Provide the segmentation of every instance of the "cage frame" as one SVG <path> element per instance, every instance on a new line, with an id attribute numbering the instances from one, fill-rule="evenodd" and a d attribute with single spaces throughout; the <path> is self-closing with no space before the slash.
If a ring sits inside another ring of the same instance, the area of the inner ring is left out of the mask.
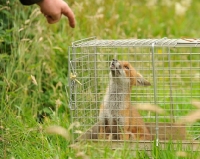
<path id="1" fill-rule="evenodd" d="M 95 38 L 97 37 L 89 37 L 91 38 L 87 38 L 73 42 L 68 51 L 69 58 L 68 63 L 68 72 L 73 74 L 76 78 L 72 78 L 72 75 L 70 75 L 68 80 L 69 82 L 69 107 L 72 113 L 77 107 L 72 105 L 76 105 L 76 99 L 74 102 L 71 97 L 72 95 L 72 91 L 77 83 L 79 82 L 76 77 L 76 71 L 75 70 L 74 66 L 72 66 L 72 62 L 71 59 L 75 58 L 74 55 L 76 48 L 85 47 L 92 47 L 96 48 L 100 47 L 104 48 L 104 47 L 108 48 L 119 47 L 146 47 L 151 48 L 153 75 L 154 98 L 154 104 L 157 104 L 157 88 L 156 73 L 154 63 L 154 57 L 155 53 L 154 49 L 158 47 L 164 47 L 168 48 L 179 47 L 193 47 L 200 48 L 200 40 L 198 39 L 187 38 L 175 39 L 161 38 L 163 39 L 131 39 L 109 40 L 99 40 Z M 106 140 L 101 141 L 97 139 L 90 139 L 92 138 L 85 139 L 85 135 L 92 130 L 95 126 L 94 124 L 90 129 L 86 130 L 86 132 L 77 138 L 75 139 L 74 137 L 73 142 L 82 141 L 84 141 L 97 144 L 101 146 L 104 146 L 105 142 L 107 144 L 112 144 L 113 149 L 121 148 L 121 145 L 125 144 L 124 143 L 124 141 L 120 141 L 118 140 L 110 142 L 111 141 L 104 141 Z M 143 150 L 145 149 L 150 151 L 153 141 L 126 141 L 132 148 L 136 146 L 137 144 L 138 148 Z M 200 151 L 200 141 L 192 140 L 182 140 L 183 148 L 184 149 L 189 146 L 192 147 L 193 152 L 194 151 Z M 155 120 L 156 127 L 155 125 L 156 135 L 156 146 L 161 146 L 162 148 L 165 147 L 166 141 L 162 140 L 159 140 L 159 126 L 158 115 L 156 112 L 155 116 L 156 122 Z M 177 140 L 171 142 L 177 146 L 180 142 Z M 73 122 L 72 118 L 72 114 L 71 115 L 71 119 Z M 99 54 L 97 53 L 95 52 L 95 54 Z M 76 94 L 76 92 L 73 93 Z M 72 54 L 71 52 L 72 49 Z"/>

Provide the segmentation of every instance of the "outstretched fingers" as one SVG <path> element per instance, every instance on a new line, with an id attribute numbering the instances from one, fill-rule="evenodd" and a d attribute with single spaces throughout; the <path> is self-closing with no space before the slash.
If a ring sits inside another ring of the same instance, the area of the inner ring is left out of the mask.
<path id="1" fill-rule="evenodd" d="M 73 12 L 69 6 L 65 3 L 65 5 L 63 5 L 61 12 L 63 14 L 67 17 L 69 21 L 69 25 L 73 28 L 75 27 L 75 16 Z"/>

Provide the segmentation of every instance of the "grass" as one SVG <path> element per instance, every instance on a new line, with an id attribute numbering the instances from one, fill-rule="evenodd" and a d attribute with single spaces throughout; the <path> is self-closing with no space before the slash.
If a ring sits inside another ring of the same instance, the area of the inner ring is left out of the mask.
<path id="1" fill-rule="evenodd" d="M 66 94 L 65 86 L 68 82 L 68 47 L 73 41 L 88 37 L 95 36 L 101 39 L 145 38 L 158 38 L 167 37 L 171 38 L 190 37 L 196 37 L 200 34 L 199 27 L 200 20 L 199 15 L 200 2 L 193 0 L 184 15 L 177 15 L 175 9 L 175 2 L 180 3 L 178 0 L 172 1 L 172 6 L 163 5 L 163 0 L 152 6 L 146 0 L 138 1 L 118 1 L 106 0 L 90 1 L 86 0 L 68 1 L 76 16 L 77 25 L 75 29 L 70 29 L 64 16 L 59 23 L 52 25 L 47 24 L 44 18 L 36 6 L 28 7 L 23 6 L 16 0 L 6 4 L 4 1 L 0 7 L 0 24 L 0 64 L 0 158 L 86 158 L 133 158 L 133 152 L 125 147 L 120 150 L 112 150 L 108 147 L 101 149 L 90 144 L 81 144 L 77 146 L 73 146 L 71 136 L 67 140 L 58 135 L 50 135 L 44 130 L 51 125 L 58 125 L 64 127 L 70 132 L 69 127 L 71 125 L 69 105 L 69 98 Z M 169 145 L 165 151 L 161 151 L 157 147 L 153 146 L 154 148 L 151 154 L 154 158 L 192 158 L 190 159 L 199 158 L 199 152 L 184 151 L 183 155 L 176 155 L 182 150 L 177 150 Z M 145 151 L 136 151 L 136 158 L 148 158 Z M 37 83 L 34 83 L 34 77 Z"/>

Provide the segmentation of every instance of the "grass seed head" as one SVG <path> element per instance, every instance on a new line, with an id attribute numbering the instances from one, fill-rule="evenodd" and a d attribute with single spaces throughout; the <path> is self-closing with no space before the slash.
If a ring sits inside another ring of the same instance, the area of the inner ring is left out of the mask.
<path id="1" fill-rule="evenodd" d="M 59 135 L 63 137 L 67 140 L 70 140 L 70 135 L 68 131 L 64 128 L 60 126 L 48 126 L 50 127 L 46 128 L 46 133 L 51 134 Z"/>
<path id="2" fill-rule="evenodd" d="M 38 85 L 36 80 L 35 76 L 31 75 L 31 77 L 33 84 L 37 86 Z"/>
<path id="3" fill-rule="evenodd" d="M 187 153 L 182 151 L 177 151 L 179 152 L 176 152 L 177 157 L 186 157 L 187 155 Z"/>

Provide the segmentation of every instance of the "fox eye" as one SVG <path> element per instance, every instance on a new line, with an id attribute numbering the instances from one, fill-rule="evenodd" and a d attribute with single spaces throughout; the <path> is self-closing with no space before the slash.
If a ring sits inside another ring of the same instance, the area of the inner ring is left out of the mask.
<path id="1" fill-rule="evenodd" d="M 129 69 L 129 67 L 128 66 L 124 66 L 125 69 Z"/>

